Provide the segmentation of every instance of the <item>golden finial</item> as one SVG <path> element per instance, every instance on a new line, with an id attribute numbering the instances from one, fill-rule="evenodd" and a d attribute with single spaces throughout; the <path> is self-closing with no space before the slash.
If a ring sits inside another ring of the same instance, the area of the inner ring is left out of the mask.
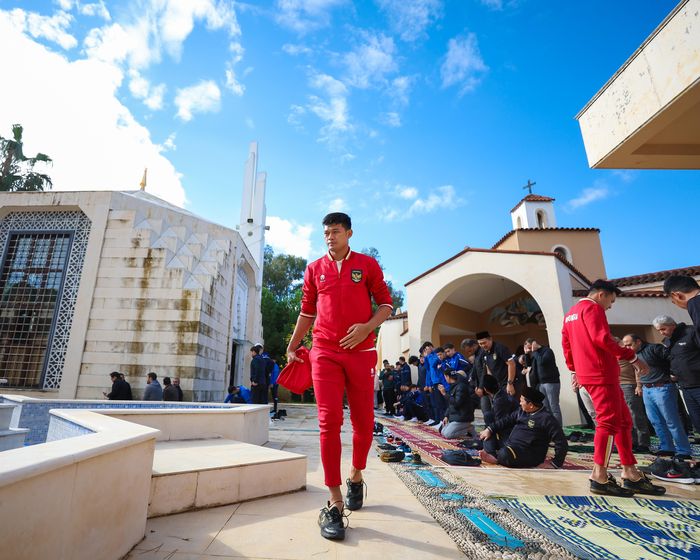
<path id="1" fill-rule="evenodd" d="M 144 168 L 144 171 L 142 179 L 140 183 L 140 189 L 141 191 L 145 191 L 147 183 L 147 168 Z"/>

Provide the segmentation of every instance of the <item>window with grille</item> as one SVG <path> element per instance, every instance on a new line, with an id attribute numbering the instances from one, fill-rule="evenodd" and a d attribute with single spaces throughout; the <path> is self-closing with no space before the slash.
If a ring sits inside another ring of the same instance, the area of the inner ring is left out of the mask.
<path id="1" fill-rule="evenodd" d="M 9 235 L 5 257 L 0 273 L 0 371 L 11 387 L 38 388 L 42 386 L 47 352 L 67 266 L 71 243 L 71 233 L 55 232 L 33 233 L 23 232 Z"/>

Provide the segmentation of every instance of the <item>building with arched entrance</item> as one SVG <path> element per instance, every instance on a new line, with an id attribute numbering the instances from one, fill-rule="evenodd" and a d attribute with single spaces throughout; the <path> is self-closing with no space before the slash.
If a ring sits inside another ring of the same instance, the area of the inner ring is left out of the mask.
<path id="1" fill-rule="evenodd" d="M 437 346 L 452 342 L 456 346 L 479 331 L 488 330 L 495 339 L 514 350 L 530 336 L 553 349 L 562 375 L 561 407 L 565 423 L 579 423 L 580 415 L 576 395 L 571 391 L 561 345 L 561 331 L 564 315 L 596 278 L 607 278 L 598 228 L 557 227 L 553 198 L 529 193 L 511 211 L 513 228 L 491 248 L 467 248 L 406 283 L 408 312 L 398 314 L 383 324 L 380 333 L 379 358 L 393 361 L 401 355 L 416 354 L 423 341 L 430 340 Z M 700 277 L 700 266 L 677 271 L 666 271 L 611 280 L 624 291 L 608 314 L 612 332 L 619 336 L 632 332 L 650 340 L 658 340 L 650 322 L 657 315 L 663 313 L 687 321 L 663 294 L 661 288 L 664 279 L 672 273 L 685 273 Z"/>

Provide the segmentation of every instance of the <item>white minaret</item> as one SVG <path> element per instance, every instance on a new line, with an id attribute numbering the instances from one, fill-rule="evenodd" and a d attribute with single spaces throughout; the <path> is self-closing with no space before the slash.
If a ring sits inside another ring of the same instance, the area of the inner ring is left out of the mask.
<path id="1" fill-rule="evenodd" d="M 553 204 L 555 199 L 548 197 L 535 194 L 527 194 L 511 211 L 512 226 L 514 230 L 530 228 L 534 229 L 551 228 L 557 227 Z"/>
<path id="2" fill-rule="evenodd" d="M 266 173 L 257 171 L 258 161 L 258 142 L 250 142 L 249 155 L 245 165 L 242 204 L 239 230 L 243 238 L 258 266 L 258 274 L 256 278 L 256 285 L 261 287 L 264 249 L 265 245 L 266 217 L 265 197 L 266 183 Z"/>

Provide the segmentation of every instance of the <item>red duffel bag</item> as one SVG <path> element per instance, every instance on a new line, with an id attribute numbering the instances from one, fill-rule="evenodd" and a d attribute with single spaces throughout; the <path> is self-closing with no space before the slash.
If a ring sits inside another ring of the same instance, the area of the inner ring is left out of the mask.
<path id="1" fill-rule="evenodd" d="M 277 382 L 281 385 L 289 390 L 293 393 L 302 394 L 312 386 L 311 363 L 310 365 L 309 350 L 303 346 L 295 351 L 297 357 L 303 361 L 301 362 L 294 361 L 287 364 L 280 373 Z"/>

